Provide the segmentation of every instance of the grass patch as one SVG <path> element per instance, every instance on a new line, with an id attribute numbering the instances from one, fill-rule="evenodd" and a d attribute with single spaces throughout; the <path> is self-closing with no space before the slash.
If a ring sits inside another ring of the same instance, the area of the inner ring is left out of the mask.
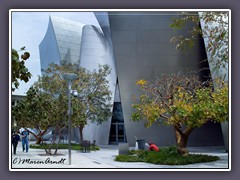
<path id="1" fill-rule="evenodd" d="M 48 149 L 49 145 L 50 144 L 44 144 L 46 145 L 42 144 L 38 145 L 36 144 L 32 144 L 31 143 L 30 148 L 40 149 L 44 149 L 46 146 Z M 83 147 L 78 144 L 71 144 L 71 149 L 74 150 L 83 150 Z M 58 147 L 58 149 L 68 149 L 68 144 L 59 144 Z M 99 147 L 95 145 L 96 146 L 91 146 L 90 149 L 91 151 L 100 150 L 100 148 Z M 52 147 L 52 149 L 55 149 L 57 146 L 57 144 L 53 144 Z"/>
<path id="2" fill-rule="evenodd" d="M 133 156 L 129 155 L 118 155 L 115 159 L 116 161 L 125 162 L 145 162 L 138 157 L 139 156 L 135 156 L 131 155 Z"/>
<path id="3" fill-rule="evenodd" d="M 213 156 L 198 154 L 189 154 L 189 156 L 184 156 L 180 155 L 177 151 L 177 149 L 174 145 L 170 147 L 162 147 L 159 152 L 151 151 L 137 150 L 136 152 L 135 150 L 129 151 L 129 155 L 118 155 L 115 159 L 116 161 L 125 162 L 145 162 L 154 164 L 167 165 L 184 165 L 198 163 L 211 162 L 216 161 L 220 159 L 218 156 Z"/>

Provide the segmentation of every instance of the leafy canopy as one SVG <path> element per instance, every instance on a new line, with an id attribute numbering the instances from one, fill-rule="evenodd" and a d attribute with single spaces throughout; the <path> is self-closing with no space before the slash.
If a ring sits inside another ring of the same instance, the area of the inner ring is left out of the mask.
<path id="1" fill-rule="evenodd" d="M 155 82 L 151 83 L 145 80 L 136 81 L 142 93 L 135 100 L 135 102 L 132 106 L 135 111 L 132 115 L 132 120 L 137 121 L 144 120 L 147 128 L 157 121 L 160 125 L 164 124 L 170 126 L 175 126 L 184 125 L 192 129 L 199 127 L 209 121 L 220 122 L 226 121 L 228 118 L 228 86 L 223 81 L 217 80 L 218 87 L 213 90 L 213 82 L 208 82 L 202 83 L 196 75 L 172 74 L 164 74 L 157 78 Z"/>
<path id="2" fill-rule="evenodd" d="M 192 28 L 184 34 L 177 36 L 171 37 L 171 42 L 176 43 L 176 49 L 182 50 L 186 52 L 196 45 L 194 41 L 202 37 L 207 41 L 206 49 L 209 55 L 209 61 L 215 66 L 215 70 L 219 69 L 220 67 L 227 68 L 229 60 L 229 16 L 228 12 L 224 11 L 219 12 L 215 11 L 209 11 L 207 12 L 189 12 L 183 12 L 181 17 L 177 18 L 174 18 L 172 24 L 169 26 L 177 30 L 180 30 L 187 26 L 191 24 Z"/>
<path id="3" fill-rule="evenodd" d="M 66 101 L 67 105 L 67 93 L 68 89 L 67 86 L 67 82 L 61 78 L 61 74 L 69 72 L 77 74 L 77 78 L 72 85 L 72 89 L 78 91 L 78 97 L 72 97 L 72 105 L 73 109 L 72 120 L 73 126 L 79 127 L 80 125 L 85 126 L 88 122 L 101 124 L 104 120 L 105 122 L 111 114 L 111 109 L 112 105 L 110 104 L 111 96 L 111 92 L 109 89 L 107 77 L 110 73 L 110 69 L 108 65 L 100 65 L 98 69 L 91 72 L 83 68 L 79 68 L 73 64 L 67 64 L 60 66 L 55 64 L 51 64 L 48 69 L 44 70 L 44 74 L 38 84 L 38 86 L 48 93 L 53 97 L 58 96 L 60 93 Z"/>
<path id="4" fill-rule="evenodd" d="M 13 49 L 12 50 L 11 55 L 12 71 L 12 75 L 11 79 L 12 83 L 12 91 L 13 91 L 19 87 L 19 80 L 23 80 L 24 82 L 28 82 L 32 75 L 31 74 L 28 70 L 25 65 L 25 61 L 30 58 L 30 53 L 26 51 L 23 54 L 19 55 L 17 50 Z M 22 51 L 26 50 L 25 49 L 25 47 L 23 47 L 19 50 Z"/>

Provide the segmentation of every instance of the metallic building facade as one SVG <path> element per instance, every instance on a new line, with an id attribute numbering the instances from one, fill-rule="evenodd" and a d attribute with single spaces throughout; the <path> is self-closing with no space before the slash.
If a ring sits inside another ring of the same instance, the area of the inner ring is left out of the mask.
<path id="1" fill-rule="evenodd" d="M 177 32 L 170 28 L 171 19 L 179 15 L 175 12 L 96 12 L 89 18 L 95 18 L 99 25 L 86 24 L 57 17 L 50 17 L 47 31 L 45 36 L 39 47 L 40 49 L 41 66 L 44 70 L 50 62 L 57 63 L 68 62 L 75 63 L 90 70 L 98 68 L 98 64 L 108 64 L 112 69 L 111 73 L 108 77 L 110 89 L 112 92 L 113 116 L 101 125 L 90 124 L 85 127 L 83 133 L 84 139 L 95 140 L 97 144 L 116 144 L 122 142 L 128 142 L 132 147 L 135 143 L 135 137 L 154 142 L 159 145 L 164 145 L 175 144 L 175 139 L 172 127 L 154 125 L 149 128 L 145 128 L 143 122 L 134 122 L 130 120 L 131 115 L 133 111 L 131 107 L 133 96 L 138 94 L 139 90 L 135 84 L 137 80 L 141 79 L 152 80 L 157 75 L 162 73 L 195 70 L 200 68 L 199 62 L 206 57 L 204 45 L 202 40 L 197 41 L 195 46 L 190 53 L 185 54 L 176 50 L 174 44 L 170 44 L 171 37 L 187 30 L 188 27 L 181 32 Z M 209 124 L 195 130 L 190 137 L 188 146 L 223 146 L 223 140 L 220 124 L 207 123 Z M 77 130 L 73 130 L 73 137 L 77 142 L 79 138 Z"/>

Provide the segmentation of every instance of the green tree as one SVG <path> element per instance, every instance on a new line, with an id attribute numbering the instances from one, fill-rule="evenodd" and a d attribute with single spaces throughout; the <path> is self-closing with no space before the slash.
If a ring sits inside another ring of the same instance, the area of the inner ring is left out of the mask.
<path id="1" fill-rule="evenodd" d="M 78 98 L 73 98 L 73 109 L 75 113 L 73 115 L 73 126 L 78 127 L 79 129 L 81 141 L 83 140 L 83 130 L 85 126 L 88 122 L 93 123 L 100 124 L 107 120 L 111 115 L 111 110 L 112 106 L 110 103 L 111 97 L 111 93 L 108 84 L 107 77 L 110 73 L 109 66 L 105 65 L 104 66 L 100 66 L 98 70 L 94 70 L 92 73 L 88 72 L 87 76 L 82 76 L 82 73 L 76 72 L 81 79 L 82 80 L 75 81 L 76 89 L 79 93 Z"/>
<path id="2" fill-rule="evenodd" d="M 42 136 L 46 133 L 48 129 L 54 122 L 50 122 L 50 120 L 52 120 L 51 116 L 53 112 L 51 112 L 53 104 L 53 101 L 44 93 L 40 91 L 36 88 L 33 85 L 28 91 L 25 98 L 18 103 L 17 104 L 17 105 L 12 108 L 13 115 L 15 120 L 16 120 L 18 127 L 19 128 L 23 127 L 34 128 L 37 132 L 37 133 L 33 131 L 28 131 L 37 139 L 36 144 L 40 144 L 42 140 Z"/>
<path id="3" fill-rule="evenodd" d="M 157 78 L 155 82 L 151 83 L 144 80 L 139 80 L 137 83 L 140 87 L 142 94 L 137 98 L 132 106 L 136 110 L 132 115 L 132 120 L 137 121 L 145 120 L 145 127 L 149 127 L 156 122 L 162 125 L 173 126 L 179 153 L 184 155 L 188 155 L 187 142 L 190 135 L 195 128 L 200 127 L 209 121 L 218 122 L 223 122 L 228 120 L 228 86 L 221 80 L 217 89 L 213 90 L 213 86 L 211 82 L 201 82 L 198 77 L 194 75 L 174 74 L 164 74 Z"/>
<path id="4" fill-rule="evenodd" d="M 227 68 L 229 60 L 229 13 L 225 11 L 218 12 L 216 11 L 210 11 L 206 12 L 183 12 L 181 17 L 177 18 L 174 18 L 172 24 L 169 26 L 177 30 L 184 29 L 187 24 L 191 24 L 192 28 L 184 34 L 177 36 L 171 37 L 171 42 L 176 43 L 176 49 L 182 50 L 186 52 L 187 51 L 194 47 L 196 39 L 203 38 L 207 41 L 207 45 L 206 49 L 209 55 L 209 60 L 213 65 L 216 72 L 220 67 Z"/>
<path id="5" fill-rule="evenodd" d="M 67 92 L 68 94 L 67 82 L 61 78 L 61 74 L 68 72 L 76 73 L 79 77 L 73 82 L 72 89 L 78 90 L 79 94 L 77 98 L 72 96 L 72 103 L 73 113 L 71 118 L 72 120 L 73 127 L 78 127 L 82 138 L 82 131 L 85 125 L 90 122 L 100 124 L 107 119 L 111 114 L 110 93 L 111 95 L 108 84 L 107 77 L 110 72 L 109 66 L 105 65 L 99 67 L 99 69 L 91 72 L 83 68 L 79 68 L 75 65 L 67 64 L 60 66 L 52 63 L 47 69 L 43 71 L 43 74 L 33 86 L 28 90 L 26 98 L 14 107 L 13 108 L 13 115 L 19 126 L 24 127 L 29 127 L 37 129 L 38 134 L 31 132 L 37 139 L 37 143 L 42 142 L 42 137 L 50 127 L 55 129 L 52 140 L 49 147 L 45 148 L 46 154 L 56 154 L 57 152 L 58 146 L 53 146 L 53 144 L 59 144 L 60 139 L 57 138 L 57 136 L 61 137 L 63 129 L 67 127 L 67 103 L 68 99 Z M 56 151 L 51 152 L 52 147 L 54 147 Z"/>
<path id="6" fill-rule="evenodd" d="M 56 96 L 58 94 L 62 94 L 65 99 L 67 99 L 67 82 L 61 78 L 62 73 L 71 72 L 77 74 L 77 78 L 72 85 L 72 89 L 77 91 L 79 95 L 75 99 L 72 95 L 72 103 L 73 113 L 71 118 L 73 127 L 78 127 L 80 135 L 81 140 L 83 140 L 83 129 L 88 122 L 100 124 L 108 119 L 111 114 L 111 109 L 112 105 L 110 103 L 111 97 L 111 93 L 109 89 L 107 78 L 110 72 L 110 69 L 108 65 L 99 66 L 98 70 L 95 70 L 91 72 L 86 70 L 85 68 L 80 68 L 73 64 L 66 64 L 59 66 L 55 64 L 51 64 L 48 69 L 44 70 L 44 74 L 41 78 L 43 83 L 42 83 L 41 87 L 44 91 L 49 93 L 53 96 Z"/>
<path id="7" fill-rule="evenodd" d="M 60 140 L 61 139 L 57 139 L 57 135 L 61 135 L 63 128 L 67 125 L 65 119 L 63 119 L 66 115 L 66 111 L 64 105 L 66 104 L 61 95 L 59 97 L 55 98 L 44 92 L 39 90 L 34 84 L 28 91 L 26 97 L 15 106 L 13 107 L 12 111 L 16 121 L 19 128 L 22 127 L 27 127 L 33 129 L 28 131 L 37 139 L 36 144 L 44 143 L 43 138 L 45 134 L 50 128 L 54 128 L 54 133 L 51 141 L 48 147 L 45 145 L 45 150 L 47 154 L 57 154 L 58 146 L 54 146 L 55 150 L 52 153 L 52 148 L 54 144 L 59 144 Z"/>
<path id="8" fill-rule="evenodd" d="M 14 49 L 13 48 L 11 53 L 12 69 L 12 75 L 11 79 L 12 83 L 12 91 L 13 91 L 19 87 L 19 80 L 23 80 L 24 82 L 28 82 L 32 75 L 31 74 L 28 70 L 25 65 L 25 61 L 30 58 L 30 53 L 26 51 L 20 56 L 16 50 Z M 26 50 L 25 49 L 25 47 L 23 47 L 19 50 L 22 51 Z"/>
<path id="9" fill-rule="evenodd" d="M 15 130 L 20 129 L 22 127 L 26 127 L 26 123 L 23 121 L 25 121 L 26 113 L 27 109 L 26 108 L 27 105 L 25 97 L 24 99 L 23 99 L 16 104 L 18 105 L 13 106 L 12 109 L 11 114 L 12 112 L 12 124 L 15 123 L 16 123 L 17 126 Z"/>

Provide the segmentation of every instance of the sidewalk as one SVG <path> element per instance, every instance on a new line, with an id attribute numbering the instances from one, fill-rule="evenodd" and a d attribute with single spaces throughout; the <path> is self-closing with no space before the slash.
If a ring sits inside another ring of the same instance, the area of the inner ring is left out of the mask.
<path id="1" fill-rule="evenodd" d="M 22 151 L 21 144 L 19 144 L 17 150 L 17 154 L 12 156 L 12 169 L 32 169 L 41 168 L 53 169 L 57 168 L 76 169 L 102 169 L 106 168 L 107 169 L 122 168 L 126 169 L 131 168 L 140 168 L 163 169 L 203 169 L 207 168 L 214 169 L 228 169 L 228 154 L 223 149 L 214 147 L 200 148 L 189 148 L 190 153 L 199 153 L 212 155 L 221 157 L 219 158 L 221 159 L 215 162 L 205 163 L 200 163 L 188 165 L 168 166 L 170 165 L 158 165 L 146 163 L 138 162 L 131 163 L 121 162 L 114 161 L 114 157 L 118 155 L 118 146 L 100 146 L 100 151 L 92 151 L 89 153 L 83 153 L 79 151 L 71 150 L 71 157 L 72 161 L 70 166 L 68 160 L 68 150 L 57 150 L 60 155 L 54 156 L 46 156 L 45 151 L 41 149 L 32 149 L 30 148 L 28 153 Z"/>

